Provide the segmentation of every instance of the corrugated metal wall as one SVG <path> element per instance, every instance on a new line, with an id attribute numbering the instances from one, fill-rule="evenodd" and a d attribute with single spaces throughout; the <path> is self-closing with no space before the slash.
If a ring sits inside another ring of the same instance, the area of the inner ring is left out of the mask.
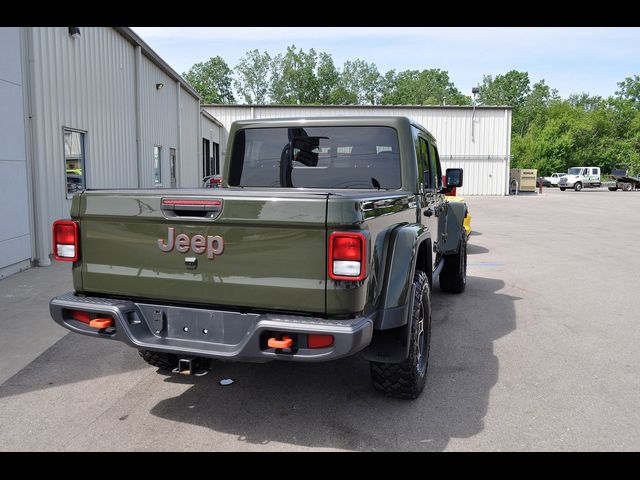
<path id="1" fill-rule="evenodd" d="M 2 27 L 0 31 L 0 209 L 0 278 L 30 266 L 32 243 L 30 227 L 28 188 L 28 175 L 26 149 L 22 62 L 21 33 L 19 27 Z"/>
<path id="2" fill-rule="evenodd" d="M 55 219 L 68 217 L 71 201 L 66 198 L 66 182 L 64 162 L 63 126 L 86 132 L 86 179 L 88 188 L 137 187 L 135 120 L 135 80 L 134 49 L 125 39 L 111 28 L 83 28 L 81 38 L 74 39 L 69 36 L 66 27 L 29 28 L 30 87 L 33 142 L 33 163 L 37 206 L 38 252 L 50 251 L 50 235 L 46 234 Z M 40 258 L 43 264 L 48 263 L 46 259 Z"/>
<path id="3" fill-rule="evenodd" d="M 455 156 L 451 157 L 441 157 L 443 171 L 449 168 L 463 168 L 464 172 L 464 186 L 456 191 L 462 196 L 467 195 L 507 195 L 506 187 L 508 180 L 507 170 L 508 164 L 506 157 L 480 156 L 475 157 L 471 156 Z"/>
<path id="4" fill-rule="evenodd" d="M 337 106 L 320 107 L 306 106 L 283 106 L 209 105 L 204 108 L 223 124 L 227 131 L 234 120 L 254 118 L 320 116 L 355 116 L 380 115 L 407 116 L 422 125 L 436 137 L 444 169 L 450 167 L 461 167 L 465 169 L 465 186 L 459 190 L 462 195 L 507 195 L 507 186 L 510 154 L 511 110 L 506 108 L 476 108 L 475 115 L 471 108 L 441 107 L 412 107 L 408 106 L 388 107 L 373 106 L 369 107 Z M 223 148 L 226 150 L 226 136 Z"/>
<path id="5" fill-rule="evenodd" d="M 210 144 L 210 155 L 213 156 L 213 143 L 218 145 L 220 162 L 222 162 L 221 142 L 223 136 L 223 128 L 218 124 L 209 118 L 203 113 L 201 115 L 201 130 L 203 139 L 209 140 Z M 203 161 L 204 161 L 202 150 L 200 154 L 201 161 L 199 170 L 200 178 L 204 177 Z"/>
<path id="6" fill-rule="evenodd" d="M 161 171 L 163 187 L 170 187 L 169 162 L 169 148 L 178 149 L 178 102 L 176 88 L 176 82 L 142 54 L 140 69 L 141 75 L 140 89 L 141 95 L 141 168 L 142 175 L 140 186 L 144 188 L 154 188 L 153 157 L 153 146 L 161 146 L 161 156 L 162 166 Z M 156 84 L 164 84 L 163 88 L 157 89 Z M 185 94 L 186 98 L 191 96 Z"/>
<path id="7" fill-rule="evenodd" d="M 203 114 L 201 117 L 202 125 L 202 137 L 207 139 L 220 145 L 223 136 L 223 132 L 221 127 L 213 121 L 212 121 Z"/>
<path id="8" fill-rule="evenodd" d="M 202 176 L 200 172 L 202 169 L 201 161 L 202 135 L 201 133 L 197 133 L 197 143 L 191 140 L 193 132 L 200 132 L 200 106 L 199 102 L 194 102 L 191 96 L 182 90 L 180 95 L 181 105 L 180 113 L 182 137 L 181 140 L 181 151 L 179 158 L 181 185 L 184 187 L 197 187 L 201 185 L 200 181 Z"/>
<path id="9" fill-rule="evenodd" d="M 51 252 L 50 227 L 54 219 L 68 217 L 71 201 L 67 199 L 63 138 L 63 127 L 85 132 L 86 161 L 85 166 L 87 188 L 120 188 L 153 187 L 153 145 L 162 145 L 162 186 L 170 187 L 169 148 L 177 149 L 178 167 L 178 186 L 194 186 L 199 184 L 197 169 L 200 162 L 198 152 L 201 141 L 199 130 L 200 100 L 185 89 L 180 89 L 178 80 L 165 72 L 116 29 L 108 27 L 82 27 L 80 37 L 75 39 L 69 36 L 67 27 L 27 27 L 29 76 L 29 94 L 31 106 L 32 160 L 34 179 L 37 244 L 37 256 L 42 264 L 48 264 L 47 254 Z M 136 134 L 137 124 L 140 128 L 140 156 L 139 160 Z M 139 68 L 136 74 L 136 58 L 139 58 Z M 158 83 L 165 84 L 162 89 L 155 88 Z M 181 109 L 177 104 L 180 95 Z"/>

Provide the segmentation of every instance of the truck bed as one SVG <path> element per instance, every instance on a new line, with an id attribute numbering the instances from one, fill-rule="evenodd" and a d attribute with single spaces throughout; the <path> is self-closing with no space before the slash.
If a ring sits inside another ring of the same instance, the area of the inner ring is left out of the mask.
<path id="1" fill-rule="evenodd" d="M 83 294 L 232 308 L 242 310 L 304 312 L 314 314 L 336 314 L 356 311 L 365 303 L 366 285 L 361 295 L 347 295 L 332 282 L 327 300 L 327 233 L 329 229 L 366 229 L 376 234 L 383 229 L 385 212 L 407 210 L 407 222 L 415 215 L 408 207 L 410 194 L 402 193 L 359 191 L 326 191 L 310 189 L 270 189 L 223 188 L 212 190 L 94 190 L 79 194 L 74 214 L 80 223 L 80 260 L 74 267 L 75 290 Z M 202 249 L 201 254 L 192 250 L 197 236 Z M 208 210 L 204 204 L 217 203 Z"/>

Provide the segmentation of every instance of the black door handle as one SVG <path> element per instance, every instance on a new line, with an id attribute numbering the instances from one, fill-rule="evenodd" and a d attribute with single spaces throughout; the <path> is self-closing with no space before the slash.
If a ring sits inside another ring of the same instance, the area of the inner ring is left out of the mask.
<path id="1" fill-rule="evenodd" d="M 431 217 L 433 214 L 434 213 L 432 209 L 431 208 L 427 208 L 423 213 L 425 217 Z"/>

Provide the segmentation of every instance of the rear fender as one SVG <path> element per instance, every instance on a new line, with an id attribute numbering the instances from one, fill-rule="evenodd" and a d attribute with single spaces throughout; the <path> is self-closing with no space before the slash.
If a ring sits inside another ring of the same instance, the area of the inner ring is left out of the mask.
<path id="1" fill-rule="evenodd" d="M 370 345 L 361 353 L 366 360 L 388 363 L 400 363 L 407 358 L 409 345 L 410 325 L 406 322 L 413 307 L 412 302 L 414 295 L 413 279 L 415 274 L 416 266 L 426 272 L 431 283 L 431 266 L 432 244 L 430 232 L 425 226 L 418 224 L 411 224 L 400 227 L 391 233 L 390 246 L 386 259 L 386 268 L 387 274 L 382 292 L 378 314 L 374 326 L 374 334 Z"/>
<path id="2" fill-rule="evenodd" d="M 447 210 L 446 234 L 446 238 L 444 242 L 442 252 L 446 255 L 457 253 L 460 245 L 460 239 L 465 235 L 464 226 L 464 220 L 467 210 L 467 205 L 462 202 L 449 202 Z"/>
<path id="3" fill-rule="evenodd" d="M 420 246 L 423 242 L 431 240 L 431 234 L 425 226 L 418 224 L 409 224 L 396 229 L 392 234 L 391 245 L 386 258 L 387 274 L 384 284 L 380 306 L 383 310 L 407 305 L 411 296 L 411 288 Z"/>

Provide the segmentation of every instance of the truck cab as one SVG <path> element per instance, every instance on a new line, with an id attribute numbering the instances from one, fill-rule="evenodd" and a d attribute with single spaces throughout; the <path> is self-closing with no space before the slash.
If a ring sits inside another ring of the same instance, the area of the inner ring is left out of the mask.
<path id="1" fill-rule="evenodd" d="M 559 179 L 558 186 L 562 192 L 568 188 L 572 188 L 576 191 L 580 191 L 583 188 L 595 188 L 601 186 L 601 171 L 600 167 L 572 167 L 568 170 L 567 174 Z"/>

